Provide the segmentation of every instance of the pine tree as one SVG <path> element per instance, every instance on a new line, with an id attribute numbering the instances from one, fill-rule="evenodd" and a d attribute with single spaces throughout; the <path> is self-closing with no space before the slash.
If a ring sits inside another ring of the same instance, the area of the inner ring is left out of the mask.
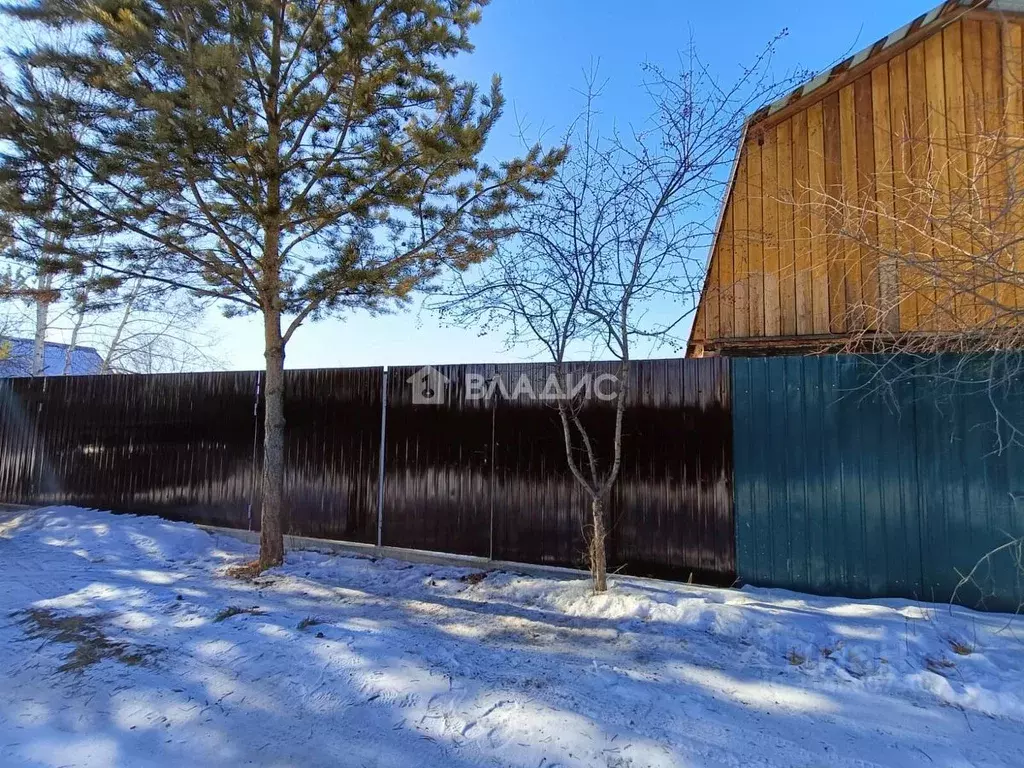
<path id="1" fill-rule="evenodd" d="M 79 241 L 88 239 L 88 227 L 77 225 L 77 205 L 53 177 L 77 171 L 73 165 L 55 153 L 37 152 L 29 155 L 11 155 L 11 162 L 0 166 L 0 252 L 8 279 L 7 297 L 32 306 L 31 334 L 34 342 L 27 371 L 34 376 L 43 375 L 45 342 L 53 322 L 52 309 L 62 300 L 84 290 L 102 296 L 115 288 L 118 281 L 107 275 L 88 274 L 77 254 Z M 71 116 L 71 122 L 57 123 L 68 116 L 46 109 L 43 102 L 30 97 L 43 91 L 55 95 L 66 95 L 63 89 L 72 85 L 54 73 L 34 70 L 24 61 L 16 69 L 17 87 L 26 96 L 19 117 L 19 125 L 46 125 L 46 132 L 55 136 L 74 129 L 80 123 Z M 0 298 L 5 293 L 0 285 Z M 60 146 L 56 141 L 50 147 Z"/>
<path id="2" fill-rule="evenodd" d="M 445 60 L 472 49 L 468 36 L 487 0 L 37 0 L 7 11 L 20 21 L 52 30 L 81 29 L 79 44 L 63 49 L 41 42 L 17 54 L 22 65 L 52 71 L 76 87 L 42 94 L 11 86 L 3 95 L 0 134 L 13 147 L 1 161 L 12 168 L 29 156 L 70 158 L 77 173 L 51 175 L 81 208 L 97 247 L 83 258 L 123 278 L 152 273 L 152 263 L 161 264 L 159 280 L 223 301 L 229 314 L 260 313 L 264 325 L 266 414 L 262 498 L 261 569 L 283 561 L 284 362 L 287 343 L 303 322 L 356 308 L 380 311 L 405 301 L 446 267 L 463 269 L 488 257 L 510 231 L 502 222 L 517 205 L 536 196 L 535 185 L 551 177 L 564 152 L 533 148 L 523 157 L 491 166 L 479 159 L 504 103 L 497 76 L 486 94 L 445 70 Z M 41 108 L 82 127 L 57 133 L 27 118 Z"/>

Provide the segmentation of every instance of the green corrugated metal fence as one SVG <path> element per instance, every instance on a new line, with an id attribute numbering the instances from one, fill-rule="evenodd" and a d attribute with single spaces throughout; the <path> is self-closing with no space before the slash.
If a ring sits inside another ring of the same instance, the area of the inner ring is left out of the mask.
<path id="1" fill-rule="evenodd" d="M 746 583 L 820 593 L 856 596 L 899 596 L 946 602 L 961 579 L 986 552 L 1024 533 L 1024 448 L 1012 440 L 1012 429 L 1024 429 L 1024 375 L 1012 375 L 1010 357 L 966 360 L 948 355 L 934 358 L 833 356 L 734 359 L 732 368 L 738 576 Z M 1013 611 L 1024 600 L 1019 575 L 1010 551 L 1004 551 L 978 570 L 975 586 L 961 587 L 956 600 L 968 605 Z M 994 363 L 998 386 L 989 384 Z"/>

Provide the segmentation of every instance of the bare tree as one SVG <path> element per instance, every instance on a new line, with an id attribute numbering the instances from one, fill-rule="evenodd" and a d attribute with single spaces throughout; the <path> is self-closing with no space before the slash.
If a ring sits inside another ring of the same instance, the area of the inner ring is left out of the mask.
<path id="1" fill-rule="evenodd" d="M 596 592 L 607 590 L 606 564 L 607 500 L 621 468 L 623 424 L 630 397 L 631 363 L 639 347 L 646 350 L 678 341 L 675 334 L 696 306 L 705 268 L 705 255 L 714 227 L 709 215 L 721 193 L 724 172 L 737 146 L 744 117 L 778 91 L 768 72 L 775 40 L 747 70 L 726 87 L 711 75 L 692 48 L 682 57 L 680 72 L 671 74 L 651 65 L 644 68 L 646 90 L 654 111 L 641 128 L 602 135 L 598 126 L 596 70 L 587 79 L 585 111 L 565 136 L 571 155 L 540 198 L 525 205 L 514 217 L 517 234 L 474 278 L 456 277 L 451 290 L 434 299 L 433 306 L 451 321 L 504 329 L 509 345 L 524 344 L 539 348 L 552 363 L 558 384 L 557 406 L 568 467 L 590 500 L 591 518 L 585 526 L 587 557 Z M 582 408 L 595 389 L 580 386 L 582 371 L 595 367 L 571 362 L 573 355 L 614 360 L 613 408 L 607 409 L 612 435 L 610 444 L 598 446 L 596 426 L 580 417 Z"/>
<path id="2" fill-rule="evenodd" d="M 194 298 L 141 279 L 135 279 L 127 285 L 120 304 L 94 318 L 85 331 L 97 340 L 96 346 L 102 351 L 101 373 L 150 373 L 219 368 L 221 364 L 216 354 L 214 341 L 211 335 L 200 330 L 204 306 Z"/>
<path id="3" fill-rule="evenodd" d="M 1024 596 L 1024 540 L 1024 536 L 1018 537 L 1007 536 L 1007 541 L 983 554 L 966 573 L 958 571 L 959 580 L 950 599 L 951 604 L 963 601 L 970 590 L 978 595 L 976 607 L 980 609 L 993 610 L 1006 610 L 1006 594 L 1011 590 L 1015 595 Z M 1015 606 L 1009 606 L 1015 615 L 1024 613 L 1024 597 L 1021 597 Z"/>
<path id="4" fill-rule="evenodd" d="M 69 342 L 65 351 L 62 374 L 67 376 L 71 373 L 74 351 L 78 348 L 81 333 L 90 309 L 90 293 L 87 286 L 73 293 L 70 308 L 71 325 Z"/>
<path id="5" fill-rule="evenodd" d="M 19 326 L 32 337 L 31 358 L 27 367 L 30 376 L 44 375 L 46 341 L 55 329 L 68 299 L 84 291 L 93 295 L 116 289 L 119 280 L 99 274 L 95 269 L 87 271 L 82 263 L 68 254 L 84 249 L 94 229 L 87 226 L 76 226 L 85 210 L 67 189 L 76 184 L 88 186 L 89 182 L 68 158 L 61 156 L 51 148 L 17 167 L 0 169 L 0 223 L 0 258 L 7 263 L 9 274 L 17 276 L 17 297 L 30 308 L 32 316 Z M 22 67 L 18 73 L 22 89 L 29 94 L 48 93 L 62 101 L 83 100 L 86 107 L 91 106 L 86 89 L 69 79 L 60 77 L 47 68 Z M 49 124 L 51 130 L 79 139 L 82 127 L 77 118 L 35 105 L 26 112 L 26 121 Z M 34 45 L 52 44 L 71 51 L 78 43 L 79 37 L 75 29 L 64 29 L 44 37 L 37 29 L 29 27 L 25 32 Z"/>
<path id="6" fill-rule="evenodd" d="M 874 176 L 876 196 L 851 199 L 818 191 L 811 201 L 838 236 L 860 248 L 859 269 L 869 269 L 879 286 L 879 294 L 849 308 L 850 326 L 858 331 L 847 345 L 852 351 L 897 351 L 915 353 L 958 352 L 969 353 L 1017 349 L 1024 345 L 1024 133 L 1016 136 L 1001 128 L 994 131 L 952 134 L 945 140 L 916 138 L 905 130 L 893 134 L 894 167 Z"/>
<path id="7" fill-rule="evenodd" d="M 0 336 L 32 338 L 31 346 L 18 345 L 18 368 L 28 375 L 68 375 L 74 372 L 75 352 L 86 346 L 97 350 L 102 358 L 99 373 L 150 373 L 222 368 L 213 335 L 203 329 L 207 303 L 158 283 L 136 278 L 115 287 L 103 286 L 95 267 L 81 275 L 58 272 L 32 276 L 11 283 L 0 328 Z M 53 361 L 46 368 L 44 359 L 45 343 L 55 340 L 65 341 L 62 364 L 55 368 Z M 40 285 L 46 285 L 50 295 L 42 297 Z"/>

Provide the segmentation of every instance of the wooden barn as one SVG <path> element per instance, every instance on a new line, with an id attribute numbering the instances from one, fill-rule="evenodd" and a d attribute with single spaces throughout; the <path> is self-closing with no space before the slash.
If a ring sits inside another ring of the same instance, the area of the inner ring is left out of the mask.
<path id="1" fill-rule="evenodd" d="M 1024 197 L 1024 160 L 1017 167 L 1007 159 L 1006 146 L 1024 151 L 1024 0 L 953 0 L 943 4 L 815 78 L 748 118 L 733 168 L 688 346 L 689 356 L 812 353 L 869 345 L 872 339 L 957 333 L 994 324 L 1020 324 L 1024 311 L 1024 247 L 1011 244 L 1024 235 L 1024 205 L 1008 216 L 1006 201 Z M 994 232 L 1006 233 L 1007 247 L 993 247 Z"/>

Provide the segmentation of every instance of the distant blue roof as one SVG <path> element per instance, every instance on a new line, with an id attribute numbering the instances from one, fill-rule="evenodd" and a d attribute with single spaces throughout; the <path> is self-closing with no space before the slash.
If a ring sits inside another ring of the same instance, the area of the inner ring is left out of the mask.
<path id="1" fill-rule="evenodd" d="M 33 346 L 31 339 L 0 338 L 0 378 L 31 376 L 31 369 Z M 91 375 L 101 373 L 102 359 L 94 348 L 76 346 L 72 352 L 69 371 L 69 375 Z M 43 375 L 55 376 L 64 375 L 65 361 L 68 345 L 50 342 L 46 342 L 44 352 L 44 366 Z"/>

